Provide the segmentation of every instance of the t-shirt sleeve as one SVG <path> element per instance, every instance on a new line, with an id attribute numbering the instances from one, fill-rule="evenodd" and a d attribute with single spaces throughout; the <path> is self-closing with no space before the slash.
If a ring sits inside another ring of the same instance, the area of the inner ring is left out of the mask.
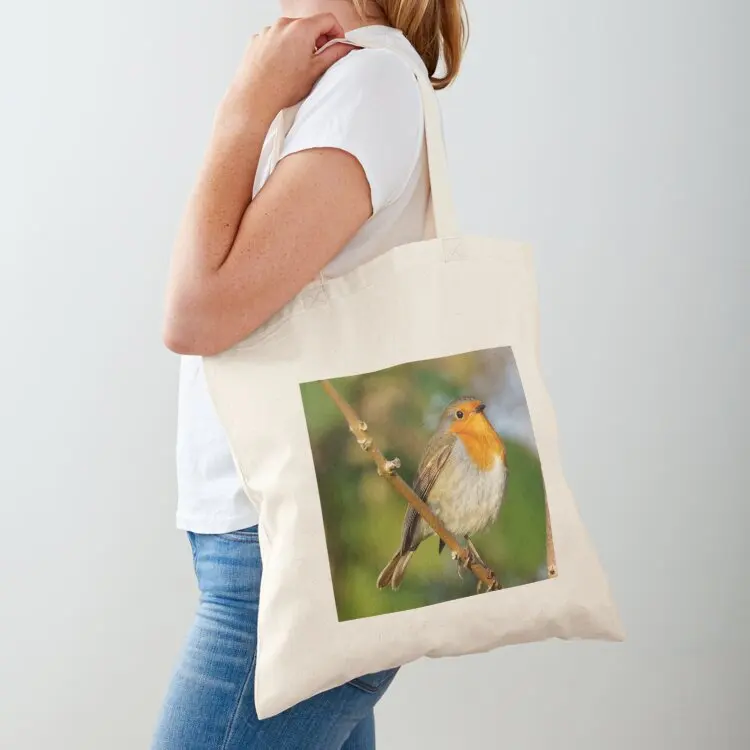
<path id="1" fill-rule="evenodd" d="M 408 65 L 392 52 L 380 49 L 366 49 L 352 52 L 332 66 L 318 82 L 311 93 L 300 106 L 281 153 L 281 158 L 296 152 L 314 148 L 336 148 L 352 154 L 361 164 L 370 186 L 373 213 L 380 211 L 398 198 L 404 190 L 417 163 L 423 142 L 423 114 L 418 84 Z"/>

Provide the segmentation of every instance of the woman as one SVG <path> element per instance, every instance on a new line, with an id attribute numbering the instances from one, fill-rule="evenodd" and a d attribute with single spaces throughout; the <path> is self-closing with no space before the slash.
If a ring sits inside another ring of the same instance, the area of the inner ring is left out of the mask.
<path id="1" fill-rule="evenodd" d="M 465 39 L 463 0 L 288 0 L 280 4 L 286 17 L 254 38 L 216 116 L 210 145 L 178 236 L 170 270 L 164 330 L 165 344 L 182 355 L 177 448 L 178 490 L 177 526 L 188 532 L 202 600 L 170 687 L 154 739 L 154 750 L 231 750 L 303 748 L 307 750 L 369 750 L 375 746 L 373 707 L 394 677 L 395 670 L 365 676 L 315 697 L 271 719 L 259 722 L 254 707 L 254 663 L 258 595 L 261 572 L 255 510 L 245 496 L 226 440 L 206 388 L 200 357 L 220 352 L 249 336 L 319 274 L 342 275 L 394 246 L 423 239 L 429 197 L 421 99 L 408 56 L 425 67 L 439 88 L 449 84 L 458 72 Z M 287 108 L 297 108 L 276 166 L 272 160 L 274 119 Z M 359 50 L 338 42 L 314 55 L 314 51 L 342 35 L 379 48 Z M 435 73 L 442 49 L 444 74 Z"/>

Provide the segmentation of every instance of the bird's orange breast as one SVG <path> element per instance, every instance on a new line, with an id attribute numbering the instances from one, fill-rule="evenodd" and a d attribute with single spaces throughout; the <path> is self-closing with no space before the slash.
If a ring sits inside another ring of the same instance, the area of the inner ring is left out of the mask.
<path id="1" fill-rule="evenodd" d="M 505 463 L 505 447 L 501 439 L 484 415 L 476 415 L 472 420 L 472 424 L 468 425 L 457 433 L 468 455 L 476 467 L 482 471 L 488 471 L 493 468 L 498 457 Z"/>

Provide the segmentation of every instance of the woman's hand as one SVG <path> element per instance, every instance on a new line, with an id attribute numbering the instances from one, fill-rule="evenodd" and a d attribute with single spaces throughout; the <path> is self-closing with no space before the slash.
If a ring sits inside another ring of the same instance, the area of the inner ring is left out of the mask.
<path id="1" fill-rule="evenodd" d="M 315 83 L 329 67 L 352 50 L 349 45 L 335 44 L 316 56 L 316 50 L 332 39 L 344 37 L 344 32 L 334 15 L 326 13 L 297 19 L 282 18 L 252 38 L 239 69 L 223 102 L 222 111 L 230 117 L 253 115 L 269 123 L 283 109 L 294 105 L 307 96 Z"/>

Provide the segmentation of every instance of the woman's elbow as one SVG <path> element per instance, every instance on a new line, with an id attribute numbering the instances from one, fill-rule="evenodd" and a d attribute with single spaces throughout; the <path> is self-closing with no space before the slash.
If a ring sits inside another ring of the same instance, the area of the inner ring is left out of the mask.
<path id="1" fill-rule="evenodd" d="M 177 354 L 183 355 L 194 354 L 200 354 L 200 341 L 196 336 L 194 331 L 172 316 L 165 317 L 162 329 L 162 340 L 167 349 Z"/>
<path id="2" fill-rule="evenodd" d="M 216 326 L 212 326 L 209 317 L 209 310 L 198 304 L 196 300 L 183 300 L 179 302 L 173 300 L 168 304 L 162 326 L 162 339 L 165 346 L 174 353 L 184 355 L 199 355 L 208 356 L 221 352 L 220 343 L 212 333 L 216 331 Z"/>
<path id="3" fill-rule="evenodd" d="M 191 355 L 212 356 L 226 350 L 229 346 L 209 336 L 203 335 L 194 329 L 165 326 L 162 335 L 163 344 L 172 352 L 182 355 Z"/>
<path id="4" fill-rule="evenodd" d="M 165 322 L 162 332 L 162 340 L 167 349 L 177 354 L 197 354 L 194 339 L 187 335 L 183 329 L 170 322 Z"/>

